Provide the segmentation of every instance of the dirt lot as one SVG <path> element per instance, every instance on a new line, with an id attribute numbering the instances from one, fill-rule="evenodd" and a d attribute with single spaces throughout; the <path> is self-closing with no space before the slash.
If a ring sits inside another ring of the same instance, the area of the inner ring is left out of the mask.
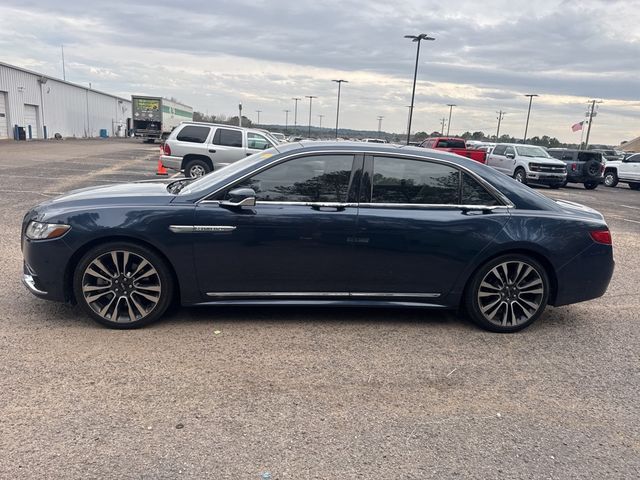
<path id="1" fill-rule="evenodd" d="M 165 321 L 138 331 L 114 331 L 99 327 L 75 308 L 34 299 L 21 285 L 20 221 L 28 208 L 49 196 L 82 186 L 154 177 L 158 147 L 130 141 L 94 141 L 0 143 L 0 227 L 6 234 L 0 256 L 0 478 L 259 478 L 265 471 L 277 479 L 416 478 L 479 478 L 628 479 L 640 477 L 640 331 L 640 194 L 624 186 L 586 191 L 579 187 L 542 192 L 586 204 L 603 211 L 613 231 L 617 269 L 607 295 L 595 301 L 549 310 L 531 329 L 511 336 L 486 333 L 451 314 L 416 310 L 239 308 L 178 309 Z"/>

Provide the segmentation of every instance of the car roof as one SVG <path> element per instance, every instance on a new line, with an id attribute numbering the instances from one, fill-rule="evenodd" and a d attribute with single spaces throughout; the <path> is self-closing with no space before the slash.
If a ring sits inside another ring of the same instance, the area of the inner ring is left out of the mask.
<path id="1" fill-rule="evenodd" d="M 213 122 L 182 121 L 179 125 L 192 125 L 203 126 L 216 127 L 220 127 L 237 130 L 242 130 L 249 131 L 257 133 L 271 133 L 265 130 L 247 127 L 242 127 L 233 125 L 212 123 Z"/>

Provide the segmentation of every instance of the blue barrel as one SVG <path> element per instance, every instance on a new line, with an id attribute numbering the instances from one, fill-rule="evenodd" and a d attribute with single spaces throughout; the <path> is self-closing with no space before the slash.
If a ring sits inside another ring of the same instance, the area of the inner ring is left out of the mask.
<path id="1" fill-rule="evenodd" d="M 107 129 L 101 129 L 99 133 L 101 139 L 102 138 L 108 138 L 108 136 Z"/>

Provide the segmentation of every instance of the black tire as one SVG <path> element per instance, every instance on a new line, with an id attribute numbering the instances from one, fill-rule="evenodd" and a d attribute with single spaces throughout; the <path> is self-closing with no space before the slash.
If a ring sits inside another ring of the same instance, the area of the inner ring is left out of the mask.
<path id="1" fill-rule="evenodd" d="M 513 178 L 517 181 L 521 183 L 526 185 L 527 183 L 526 172 L 523 167 L 518 167 L 514 172 Z"/>
<path id="2" fill-rule="evenodd" d="M 77 264 L 73 277 L 73 288 L 76 301 L 89 316 L 97 322 L 108 327 L 118 329 L 129 329 L 138 328 L 158 320 L 165 312 L 173 300 L 174 285 L 170 269 L 164 260 L 153 251 L 137 244 L 125 242 L 111 242 L 94 247 L 83 256 Z M 115 251 L 118 265 L 112 259 Z M 133 275 L 126 275 L 127 270 L 133 270 Z M 103 267 L 96 267 L 96 259 Z M 133 312 L 135 320 L 130 319 Z M 122 273 L 114 277 L 115 272 Z M 113 275 L 106 275 L 110 270 Z M 99 274 L 89 273 L 89 270 Z M 102 298 L 95 297 L 102 294 Z M 148 263 L 143 264 L 142 259 Z"/>
<path id="3" fill-rule="evenodd" d="M 552 189 L 558 189 L 564 185 L 562 184 L 552 184 L 548 186 Z"/>
<path id="4" fill-rule="evenodd" d="M 629 188 L 633 190 L 640 190 L 640 183 L 632 182 L 629 183 Z"/>
<path id="5" fill-rule="evenodd" d="M 199 159 L 194 159 L 188 161 L 185 166 L 184 171 L 184 175 L 188 178 L 199 177 L 205 175 L 212 170 L 206 161 Z"/>
<path id="6" fill-rule="evenodd" d="M 566 178 L 560 186 L 564 188 L 565 187 L 566 187 L 569 182 L 568 183 L 568 179 L 567 180 Z"/>
<path id="7" fill-rule="evenodd" d="M 604 182 L 605 186 L 610 187 L 616 187 L 619 181 L 617 174 L 614 170 L 610 170 L 605 172 L 604 178 Z"/>
<path id="8" fill-rule="evenodd" d="M 593 181 L 589 182 L 585 182 L 584 184 L 584 188 L 588 190 L 593 190 L 597 188 L 599 184 L 600 183 L 596 181 Z"/>
<path id="9" fill-rule="evenodd" d="M 464 303 L 465 309 L 471 320 L 484 329 L 499 333 L 511 333 L 519 331 L 529 326 L 542 315 L 547 304 L 549 296 L 549 282 L 548 275 L 544 267 L 536 260 L 526 255 L 520 254 L 506 254 L 489 261 L 475 272 L 467 286 L 464 296 Z M 507 281 L 511 275 L 512 284 L 501 287 L 499 281 L 499 275 L 504 275 L 501 265 L 507 265 Z M 497 307 L 486 308 L 495 300 Z M 518 270 L 518 264 L 522 264 L 522 269 Z M 542 293 L 530 293 L 537 292 L 540 287 Z M 496 317 L 502 317 L 499 323 Z M 530 305 L 536 305 L 535 309 Z"/>
<path id="10" fill-rule="evenodd" d="M 601 170 L 601 166 L 602 166 L 601 162 L 592 159 L 586 162 L 583 166 L 583 175 L 591 178 L 595 178 L 599 177 Z"/>

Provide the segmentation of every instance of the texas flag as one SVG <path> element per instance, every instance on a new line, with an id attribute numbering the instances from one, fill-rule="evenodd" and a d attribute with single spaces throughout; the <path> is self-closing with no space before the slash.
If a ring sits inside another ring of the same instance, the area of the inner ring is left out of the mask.
<path id="1" fill-rule="evenodd" d="M 583 129 L 583 124 L 584 126 L 585 121 L 581 121 L 581 122 L 574 124 L 571 127 L 572 132 L 575 132 Z"/>

